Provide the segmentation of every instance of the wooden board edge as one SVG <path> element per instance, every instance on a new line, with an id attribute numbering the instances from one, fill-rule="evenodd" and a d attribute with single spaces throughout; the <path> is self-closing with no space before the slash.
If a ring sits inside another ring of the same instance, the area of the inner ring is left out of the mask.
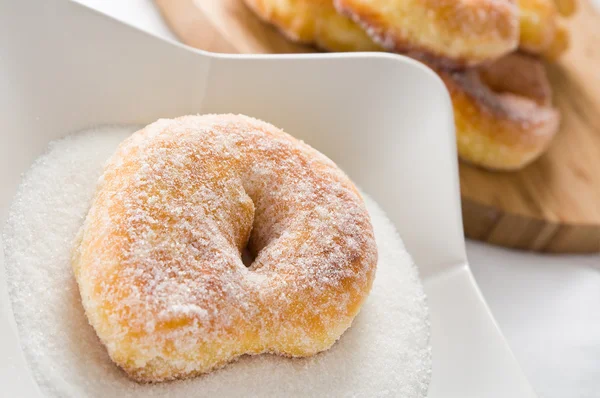
<path id="1" fill-rule="evenodd" d="M 587 254 L 600 252 L 600 225 L 574 225 L 554 223 L 507 212 L 479 203 L 463 196 L 461 202 L 465 237 L 472 239 L 508 248 L 520 250 L 553 253 L 572 253 Z"/>

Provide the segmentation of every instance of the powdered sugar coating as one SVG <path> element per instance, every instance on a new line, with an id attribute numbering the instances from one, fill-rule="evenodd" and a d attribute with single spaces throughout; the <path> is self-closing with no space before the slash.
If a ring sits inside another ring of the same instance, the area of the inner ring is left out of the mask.
<path id="1" fill-rule="evenodd" d="M 106 128 L 78 134 L 51 144 L 49 151 L 37 161 L 25 176 L 11 209 L 3 240 L 10 295 L 22 345 L 31 369 L 44 393 L 53 397 L 152 397 L 249 396 L 253 397 L 306 396 L 384 396 L 425 397 L 431 368 L 427 311 L 423 291 L 416 269 L 391 224 L 373 201 L 365 197 L 376 237 L 379 255 L 376 278 L 369 296 L 351 327 L 331 349 L 319 355 L 302 359 L 289 359 L 271 355 L 243 357 L 236 363 L 202 377 L 180 382 L 154 385 L 140 385 L 127 378 L 110 360 L 87 321 L 79 300 L 79 294 L 70 266 L 71 243 L 86 213 L 105 160 L 133 129 Z"/>
<path id="2" fill-rule="evenodd" d="M 157 121 L 132 135 L 119 148 L 106 167 L 74 253 L 73 265 L 88 318 L 114 361 L 136 379 L 154 381 L 184 377 L 209 371 L 241 355 L 271 352 L 292 356 L 308 356 L 329 348 L 350 325 L 371 287 L 377 260 L 375 241 L 365 205 L 350 180 L 325 156 L 269 124 L 241 115 L 204 115 Z M 242 263 L 241 254 L 246 244 L 257 257 L 249 269 Z"/>

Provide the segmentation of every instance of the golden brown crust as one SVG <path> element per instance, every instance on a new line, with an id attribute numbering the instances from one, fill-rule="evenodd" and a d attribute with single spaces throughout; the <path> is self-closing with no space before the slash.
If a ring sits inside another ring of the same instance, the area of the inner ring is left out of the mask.
<path id="1" fill-rule="evenodd" d="M 530 56 L 519 54 L 511 54 L 490 65 L 477 70 L 470 70 L 461 72 L 437 71 L 445 83 L 450 93 L 454 108 L 458 151 L 461 159 L 486 168 L 500 170 L 512 170 L 521 168 L 530 163 L 543 153 L 559 128 L 559 112 L 551 106 L 551 89 L 541 62 Z"/>
<path id="2" fill-rule="evenodd" d="M 569 49 L 570 45 L 570 35 L 568 30 L 563 20 L 559 20 L 556 27 L 556 31 L 553 39 L 550 45 L 546 48 L 543 51 L 540 55 L 546 59 L 550 61 L 554 61 L 558 59 L 565 51 Z"/>
<path id="3" fill-rule="evenodd" d="M 551 60 L 558 58 L 569 46 L 569 34 L 560 15 L 566 16 L 572 14 L 575 8 L 575 3 L 571 0 L 518 0 L 520 13 L 520 49 L 533 54 L 541 55 Z"/>
<path id="4" fill-rule="evenodd" d="M 374 43 L 362 29 L 348 18 L 338 14 L 333 6 L 332 0 L 244 0 L 247 5 L 262 19 L 274 25 L 285 35 L 292 40 L 308 44 L 313 44 L 325 50 L 337 52 L 360 51 L 381 51 L 381 47 Z"/>
<path id="5" fill-rule="evenodd" d="M 533 57 L 523 54 L 511 54 L 491 64 L 480 67 L 478 70 L 481 81 L 493 91 L 500 93 L 510 93 L 530 99 L 543 106 L 550 106 L 552 101 L 552 94 L 551 87 L 547 78 L 544 65 Z"/>
<path id="6" fill-rule="evenodd" d="M 558 12 L 555 5 L 552 0 L 519 0 L 520 24 L 520 48 L 525 51 L 536 54 L 541 53 L 550 46 L 556 33 L 556 21 L 558 17 Z"/>
<path id="7" fill-rule="evenodd" d="M 559 12 L 562 16 L 568 17 L 574 14 L 577 9 L 577 4 L 576 0 L 554 0 L 554 1 Z"/>
<path id="8" fill-rule="evenodd" d="M 371 288 L 377 260 L 377 250 L 369 217 L 359 193 L 349 179 L 325 156 L 267 123 L 240 115 L 203 115 L 156 121 L 125 140 L 107 163 L 92 204 L 74 248 L 72 264 L 87 317 L 114 362 L 135 380 L 152 382 L 189 377 L 220 367 L 244 354 L 276 353 L 287 356 L 308 356 L 327 349 L 348 329 Z M 257 256 L 249 269 L 242 263 L 241 252 L 246 245 Z"/>
<path id="9" fill-rule="evenodd" d="M 515 49 L 518 44 L 518 11 L 514 0 L 481 0 L 477 1 L 435 0 L 334 0 L 334 4 L 339 12 L 350 17 L 361 25 L 372 38 L 388 50 L 411 55 L 445 67 L 460 67 L 471 66 L 495 59 Z"/>

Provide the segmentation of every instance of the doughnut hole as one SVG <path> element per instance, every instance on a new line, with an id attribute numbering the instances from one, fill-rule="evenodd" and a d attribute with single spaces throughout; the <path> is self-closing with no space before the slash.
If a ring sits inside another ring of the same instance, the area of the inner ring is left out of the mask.
<path id="1" fill-rule="evenodd" d="M 246 268 L 250 268 L 256 257 L 253 254 L 248 247 L 247 245 L 242 251 L 241 255 L 242 261 Z"/>

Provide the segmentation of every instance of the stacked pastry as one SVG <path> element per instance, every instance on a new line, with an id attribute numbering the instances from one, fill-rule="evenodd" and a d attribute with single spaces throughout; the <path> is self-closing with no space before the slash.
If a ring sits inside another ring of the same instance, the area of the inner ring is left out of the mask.
<path id="1" fill-rule="evenodd" d="M 489 169 L 512 170 L 524 167 L 542 154 L 558 129 L 560 116 L 552 104 L 552 92 L 542 60 L 554 60 L 568 48 L 569 36 L 562 19 L 574 13 L 574 0 L 244 0 L 258 16 L 272 24 L 292 40 L 312 44 L 329 51 L 387 51 L 405 54 L 424 62 L 438 73 L 448 88 L 453 102 L 459 155 L 463 160 Z"/>

